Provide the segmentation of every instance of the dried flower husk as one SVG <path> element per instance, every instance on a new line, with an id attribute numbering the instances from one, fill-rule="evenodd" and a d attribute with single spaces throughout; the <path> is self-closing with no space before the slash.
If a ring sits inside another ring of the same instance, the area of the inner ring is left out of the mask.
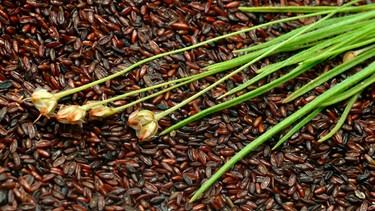
<path id="1" fill-rule="evenodd" d="M 60 110 L 58 111 L 56 115 L 56 119 L 60 122 L 66 124 L 80 124 L 84 122 L 86 114 L 86 110 L 81 107 L 82 106 L 74 105 L 70 105 L 68 106 L 62 106 Z"/>
<path id="2" fill-rule="evenodd" d="M 36 88 L 31 97 L 32 102 L 37 109 L 39 110 L 40 114 L 46 117 L 50 117 L 51 115 L 54 111 L 57 105 L 57 103 L 58 99 L 55 96 L 55 95 L 49 92 L 45 89 L 41 88 Z"/>
<path id="3" fill-rule="evenodd" d="M 89 111 L 89 115 L 90 119 L 97 120 L 102 120 L 102 119 L 107 117 L 113 114 L 115 114 L 114 113 L 113 109 L 107 106 L 101 105 L 93 107 Z"/>
<path id="4" fill-rule="evenodd" d="M 146 110 L 137 110 L 132 113 L 129 117 L 128 121 L 128 125 L 136 131 L 136 134 L 140 141 L 147 141 L 153 138 L 157 132 L 158 128 L 158 123 L 156 119 L 155 115 L 152 111 Z"/>

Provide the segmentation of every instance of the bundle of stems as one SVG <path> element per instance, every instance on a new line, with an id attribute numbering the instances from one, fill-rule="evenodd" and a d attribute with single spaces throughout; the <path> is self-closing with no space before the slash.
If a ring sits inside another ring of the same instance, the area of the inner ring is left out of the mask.
<path id="1" fill-rule="evenodd" d="M 47 90 L 39 87 L 35 90 L 31 97 L 31 99 L 36 108 L 40 111 L 41 116 L 44 116 L 48 118 L 55 116 L 54 111 L 58 104 L 58 100 L 69 95 L 76 93 L 107 81 L 124 74 L 141 65 L 159 58 L 170 55 L 179 53 L 203 46 L 209 43 L 247 32 L 264 27 L 279 23 L 326 14 L 330 12 L 324 11 L 320 11 L 310 14 L 302 15 L 298 17 L 291 17 L 255 26 L 227 34 L 204 41 L 191 46 L 155 55 L 135 63 L 124 69 L 106 77 L 81 86 L 65 90 L 55 93 L 51 93 Z M 219 65 L 211 65 L 205 68 L 206 73 L 186 78 L 178 79 L 168 82 L 132 92 L 103 101 L 97 102 L 79 109 L 80 111 L 72 113 L 76 108 L 71 109 L 71 108 L 63 106 L 59 121 L 73 124 L 82 123 L 87 109 L 91 109 L 98 106 L 132 95 L 164 86 L 185 81 L 194 81 L 193 78 L 196 80 L 219 72 L 224 71 L 245 63 L 252 59 L 258 58 L 259 59 L 264 57 L 274 51 L 273 53 L 277 53 L 289 51 L 292 49 L 298 50 L 304 46 L 297 46 L 289 45 L 274 47 L 269 45 L 267 49 L 262 49 L 253 54 L 248 54 L 226 62 L 227 63 L 219 63 Z M 282 37 L 286 39 L 300 32 L 301 31 L 295 31 L 295 33 Z M 110 112 L 102 115 L 105 117 L 116 112 Z M 113 110 L 118 111 L 127 107 L 124 107 Z M 165 112 L 163 113 L 166 115 L 173 111 Z M 181 107 L 182 106 L 177 106 L 174 110 Z M 149 98 L 145 98 L 142 100 L 136 102 L 139 102 Z M 313 27 L 320 27 L 317 25 Z M 185 104 L 189 102 L 182 102 Z M 163 92 L 159 92 L 160 95 Z"/>
<path id="2" fill-rule="evenodd" d="M 375 62 L 370 63 L 375 56 L 375 34 L 371 32 L 375 31 L 375 16 L 374 5 L 367 5 L 359 7 L 347 7 L 355 2 L 352 2 L 340 7 L 317 7 L 313 6 L 299 7 L 267 7 L 247 8 L 239 8 L 243 11 L 248 12 L 297 12 L 314 13 L 325 11 L 330 11 L 328 15 L 312 25 L 305 26 L 290 32 L 271 41 L 245 49 L 238 50 L 235 52 L 248 52 L 244 56 L 207 67 L 208 70 L 219 70 L 223 66 L 241 64 L 247 66 L 259 57 L 265 51 L 283 43 L 281 47 L 276 49 L 273 54 L 284 52 L 280 50 L 288 47 L 293 51 L 300 49 L 300 51 L 287 59 L 272 64 L 258 70 L 257 75 L 241 85 L 231 90 L 221 97 L 228 96 L 246 88 L 265 77 L 278 70 L 288 67 L 293 69 L 279 78 L 258 88 L 207 109 L 180 122 L 165 130 L 160 134 L 165 134 L 207 115 L 243 102 L 260 95 L 294 78 L 326 60 L 343 55 L 343 62 L 335 67 L 314 79 L 287 97 L 283 102 L 288 103 L 301 96 L 323 83 L 344 72 L 358 65 L 363 63 L 368 65 L 320 95 L 251 142 L 226 163 L 208 180 L 198 190 L 192 197 L 190 202 L 194 201 L 218 179 L 237 162 L 257 147 L 282 130 L 296 123 L 289 132 L 280 139 L 273 149 L 279 146 L 317 115 L 326 107 L 345 100 L 349 99 L 343 112 L 335 127 L 317 142 L 322 142 L 330 138 L 338 131 L 345 121 L 353 105 L 362 91 L 375 82 Z M 352 15 L 347 14 L 341 17 L 331 18 L 335 13 L 340 12 L 360 12 Z"/>
<path id="3" fill-rule="evenodd" d="M 134 91 L 102 101 L 94 102 L 81 106 L 77 105 L 67 106 L 62 106 L 56 115 L 54 111 L 58 104 L 58 100 L 66 96 L 86 89 L 93 86 L 114 78 L 130 71 L 134 68 L 145 63 L 165 56 L 190 50 L 218 40 L 260 28 L 283 22 L 332 13 L 329 11 L 321 10 L 313 13 L 274 21 L 210 39 L 191 46 L 160 54 L 142 60 L 114 74 L 73 89 L 69 89 L 53 94 L 42 88 L 37 88 L 32 95 L 31 99 L 35 106 L 40 111 L 40 115 L 48 117 L 55 116 L 61 123 L 80 124 L 85 121 L 86 111 L 90 111 L 90 117 L 94 119 L 99 119 L 104 118 L 138 103 L 183 85 L 219 72 L 225 71 L 237 66 L 244 65 L 225 77 L 186 100 L 175 106 L 155 116 L 156 123 L 160 119 L 185 105 L 230 77 L 244 69 L 255 62 L 270 55 L 278 53 L 301 49 L 314 45 L 322 39 L 342 33 L 349 30 L 348 27 L 329 27 L 329 25 L 342 21 L 344 17 L 335 18 L 330 20 L 323 24 L 321 22 L 308 26 L 303 27 L 258 46 L 254 46 L 247 50 L 252 52 L 238 57 L 234 59 L 206 67 L 202 73 L 179 79 L 174 80 L 142 89 Z M 164 90 L 158 92 L 123 106 L 116 108 L 112 108 L 104 106 L 105 104 L 133 95 L 154 89 L 164 87 Z M 346 22 L 348 24 L 365 19 L 367 17 L 361 17 L 355 18 L 353 15 L 353 20 Z M 305 37 L 304 33 L 310 31 L 312 33 L 309 40 L 303 41 Z M 367 11 L 368 7 L 363 6 L 355 9 Z M 327 27 L 325 31 L 314 30 L 324 26 Z M 173 128 L 181 127 L 180 123 Z M 364 22 L 357 27 L 362 26 L 367 23 Z M 165 87 L 173 84 L 174 85 L 166 89 Z M 350 11 L 355 11 L 351 8 L 346 8 Z M 288 40 L 288 42 L 280 42 L 284 40 Z M 338 12 L 345 8 L 340 8 Z"/>

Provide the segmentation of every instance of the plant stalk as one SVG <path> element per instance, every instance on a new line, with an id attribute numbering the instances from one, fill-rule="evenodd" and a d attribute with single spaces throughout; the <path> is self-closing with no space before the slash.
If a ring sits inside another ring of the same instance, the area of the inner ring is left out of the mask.
<path id="1" fill-rule="evenodd" d="M 239 11 L 240 10 L 244 12 L 251 12 L 255 13 L 259 12 L 264 13 L 268 12 L 269 13 L 279 13 L 283 12 L 302 13 L 309 13 L 323 11 L 331 11 L 339 8 L 341 7 L 335 6 L 276 6 L 263 6 L 261 7 L 239 7 Z M 368 5 L 358 6 L 343 8 L 338 11 L 338 12 L 342 13 L 351 12 L 355 12 L 370 11 L 375 9 L 375 5 L 371 4 Z"/>
<path id="2" fill-rule="evenodd" d="M 254 30 L 260 28 L 268 26 L 279 23 L 286 22 L 293 20 L 298 20 L 296 19 L 311 17 L 326 14 L 332 11 L 321 11 L 319 12 L 313 13 L 296 17 L 292 17 L 279 20 L 259 25 L 224 35 L 207 40 L 194 45 L 179 49 L 172 51 L 159 54 L 153 56 L 142 60 L 118 72 L 101 79 L 92 82 L 88 84 L 82 85 L 82 86 L 67 90 L 54 94 L 54 96 L 58 99 L 83 90 L 102 83 L 106 81 L 114 78 L 124 74 L 128 72 L 134 68 L 138 66 L 153 60 L 166 56 L 190 50 L 210 43 L 216 41 L 236 35 Z"/>
<path id="3" fill-rule="evenodd" d="M 305 115 L 312 110 L 317 107 L 331 97 L 335 96 L 337 94 L 342 92 L 351 86 L 362 80 L 370 75 L 375 73 L 375 61 L 368 66 L 364 69 L 356 74 L 333 87 L 307 104 L 299 110 L 294 113 L 270 129 L 266 132 L 250 143 L 240 151 L 234 156 L 226 163 L 208 180 L 202 185 L 198 191 L 194 194 L 190 200 L 191 203 L 196 200 L 201 193 L 202 193 L 209 187 L 227 171 L 236 163 L 250 152 L 256 148 L 261 144 L 269 139 L 274 135 L 286 127 L 297 121 L 300 117 Z M 241 102 L 245 101 L 246 99 L 245 95 L 241 95 L 237 100 Z M 226 107 L 221 104 L 219 106 L 223 109 Z"/>

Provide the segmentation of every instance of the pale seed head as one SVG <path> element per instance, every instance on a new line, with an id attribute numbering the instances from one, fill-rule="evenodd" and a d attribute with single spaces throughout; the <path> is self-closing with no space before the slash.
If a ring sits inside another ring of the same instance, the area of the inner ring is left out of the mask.
<path id="1" fill-rule="evenodd" d="M 147 124 L 155 120 L 155 115 L 152 111 L 146 110 L 136 110 L 138 111 L 134 111 L 129 117 L 128 121 L 128 125 L 134 129 Z"/>
<path id="2" fill-rule="evenodd" d="M 58 99 L 55 96 L 55 95 L 49 92 L 45 89 L 41 88 L 36 88 L 34 92 L 31 97 L 32 102 L 37 109 L 38 109 L 41 114 L 42 115 L 48 117 L 53 113 L 57 105 L 57 103 Z"/>
<path id="3" fill-rule="evenodd" d="M 109 116 L 113 114 L 114 114 L 113 109 L 107 106 L 99 105 L 94 107 L 89 110 L 89 115 L 90 119 L 96 120 L 100 120 Z"/>
<path id="4" fill-rule="evenodd" d="M 152 121 L 146 125 L 142 126 L 140 130 L 136 130 L 136 134 L 139 139 L 140 142 L 151 140 L 156 134 L 158 130 L 158 123 L 156 121 Z"/>
<path id="5" fill-rule="evenodd" d="M 129 116 L 128 125 L 133 128 L 136 132 L 136 134 L 140 141 L 145 141 L 149 140 L 156 134 L 158 129 L 158 124 L 155 115 L 152 111 L 146 110 L 139 110 L 135 111 Z"/>
<path id="6" fill-rule="evenodd" d="M 348 62 L 353 59 L 357 56 L 355 52 L 356 51 L 349 51 L 345 53 L 343 57 L 343 62 Z"/>
<path id="7" fill-rule="evenodd" d="M 70 105 L 68 106 L 62 106 L 56 115 L 56 119 L 60 122 L 66 124 L 80 124 L 84 122 L 86 113 L 86 110 L 82 109 L 82 107 L 77 105 Z"/>

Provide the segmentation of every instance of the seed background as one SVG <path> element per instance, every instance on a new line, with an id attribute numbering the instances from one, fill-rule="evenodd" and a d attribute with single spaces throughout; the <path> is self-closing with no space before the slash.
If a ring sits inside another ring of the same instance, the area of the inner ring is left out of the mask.
<path id="1" fill-rule="evenodd" d="M 225 162 L 249 142 L 346 76 L 345 74 L 322 85 L 292 103 L 283 105 L 281 101 L 291 92 L 323 72 L 332 68 L 338 61 L 329 61 L 266 94 L 193 123 L 167 136 L 159 137 L 150 142 L 139 143 L 132 129 L 126 125 L 127 118 L 135 109 L 164 110 L 180 102 L 220 78 L 222 74 L 215 75 L 167 93 L 102 121 L 89 121 L 81 127 L 60 124 L 56 120 L 43 118 L 33 123 L 39 114 L 30 102 L 21 100 L 29 96 L 37 86 L 44 87 L 55 92 L 88 83 L 118 71 L 142 59 L 158 53 L 173 50 L 246 27 L 285 17 L 291 14 L 245 14 L 238 11 L 237 6 L 286 5 L 337 5 L 343 2 L 329 1 L 237 1 L 181 1 L 175 0 L 153 1 L 56 1 L 18 1 L 2 0 L 0 7 L 0 210 L 9 210 L 215 210 L 321 210 L 326 209 L 375 210 L 374 170 L 375 126 L 373 101 L 375 96 L 373 86 L 365 91 L 358 100 L 343 127 L 333 138 L 322 144 L 316 144 L 316 140 L 332 128 L 343 110 L 343 105 L 332 106 L 307 125 L 286 144 L 274 151 L 269 150 L 280 137 L 275 137 L 238 163 L 193 205 L 187 203 L 193 192 Z M 262 42 L 316 20 L 312 18 L 282 24 L 236 36 L 183 53 L 155 60 L 123 76 L 60 100 L 63 104 L 81 104 L 90 100 L 100 100 L 154 84 L 198 73 L 204 66 L 236 57 L 231 50 Z M 159 121 L 161 130 L 220 101 L 215 98 L 254 75 L 254 70 L 289 56 L 282 54 L 262 60 L 171 115 Z M 249 88 L 251 90 L 284 74 L 287 69 L 279 71 Z M 110 104 L 119 106 L 147 95 L 142 94 Z"/>

